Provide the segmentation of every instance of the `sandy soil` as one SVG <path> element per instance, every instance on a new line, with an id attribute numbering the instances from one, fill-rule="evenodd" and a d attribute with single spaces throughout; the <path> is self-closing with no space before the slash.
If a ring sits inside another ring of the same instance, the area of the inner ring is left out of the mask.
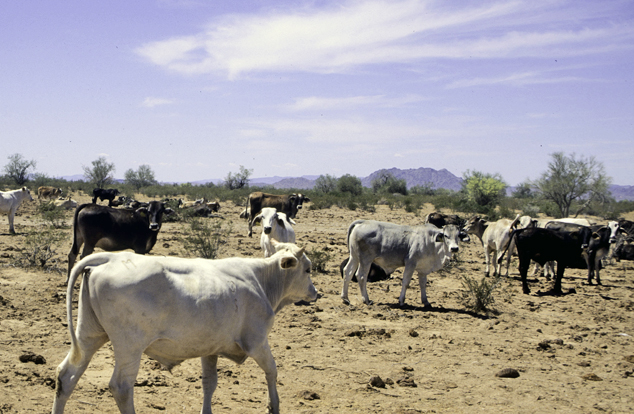
<path id="1" fill-rule="evenodd" d="M 345 236 L 348 224 L 359 217 L 405 224 L 420 224 L 431 206 L 417 215 L 379 205 L 375 213 L 338 209 L 300 211 L 296 220 L 297 244 L 311 250 L 323 250 L 332 255 L 325 273 L 313 273 L 313 281 L 322 295 L 314 304 L 284 308 L 278 316 L 269 340 L 279 369 L 278 386 L 283 413 L 624 413 L 634 411 L 634 316 L 634 265 L 630 262 L 614 263 L 602 271 L 603 286 L 587 286 L 585 270 L 567 270 L 562 289 L 574 292 L 558 297 L 538 294 L 549 290 L 551 283 L 543 277 L 531 279 L 532 295 L 522 295 L 516 260 L 496 297 L 495 312 L 487 316 L 468 312 L 460 300 L 463 290 L 461 274 L 480 279 L 484 270 L 484 254 L 478 240 L 465 244 L 455 265 L 429 276 L 428 297 L 434 309 L 422 310 L 418 283 L 413 282 L 407 292 L 407 307 L 398 308 L 402 272 L 398 270 L 389 281 L 372 284 L 368 290 L 374 306 L 363 305 L 356 283 L 350 289 L 351 306 L 344 306 L 339 296 L 342 285 L 338 265 L 347 255 Z M 71 244 L 70 228 L 66 229 L 67 239 L 58 247 L 60 272 L 22 269 L 13 265 L 24 245 L 25 233 L 39 226 L 34 203 L 24 203 L 15 222 L 18 235 L 9 235 L 6 217 L 0 218 L 0 413 L 50 413 L 54 393 L 55 369 L 70 349 L 65 312 L 66 290 L 64 284 L 67 253 Z M 135 389 L 135 404 L 138 413 L 199 413 L 202 400 L 199 360 L 190 360 L 168 372 L 148 358 L 143 358 Z M 219 384 L 213 398 L 213 412 L 264 413 L 268 397 L 264 375 L 252 359 L 239 366 L 225 359 L 219 362 Z M 96 354 L 67 405 L 67 412 L 119 413 L 107 386 L 115 362 L 109 343 Z M 242 208 L 222 203 L 221 213 L 234 227 L 224 256 L 260 256 L 259 230 L 249 239 L 245 222 L 237 217 Z M 186 255 L 179 240 L 183 224 L 165 223 L 152 255 Z M 508 367 L 519 371 L 519 378 L 500 378 L 495 374 Z M 373 376 L 380 376 L 385 386 L 369 385 Z"/>

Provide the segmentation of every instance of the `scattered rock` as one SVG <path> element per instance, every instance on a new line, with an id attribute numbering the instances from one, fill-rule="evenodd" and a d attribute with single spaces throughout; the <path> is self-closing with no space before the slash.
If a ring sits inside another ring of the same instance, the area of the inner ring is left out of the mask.
<path id="1" fill-rule="evenodd" d="M 595 381 L 603 381 L 603 379 L 597 375 L 593 373 L 589 373 L 582 376 L 582 377 L 584 380 Z"/>
<path id="2" fill-rule="evenodd" d="M 386 384 L 385 383 L 381 378 L 381 377 L 377 375 L 371 377 L 369 383 L 372 387 L 379 388 L 386 388 Z"/>
<path id="3" fill-rule="evenodd" d="M 399 386 L 404 387 L 410 387 L 414 388 L 418 386 L 412 378 L 401 378 L 396 381 Z"/>
<path id="4" fill-rule="evenodd" d="M 495 374 L 496 377 L 505 378 L 518 378 L 520 375 L 519 371 L 515 369 L 511 368 L 505 368 Z"/>
<path id="5" fill-rule="evenodd" d="M 414 337 L 418 337 L 419 335 L 417 331 L 413 329 L 410 329 L 409 334 L 409 336 Z"/>
<path id="6" fill-rule="evenodd" d="M 320 396 L 315 392 L 305 390 L 298 393 L 297 396 L 305 400 L 311 401 L 313 400 L 320 399 Z"/>
<path id="7" fill-rule="evenodd" d="M 37 355 L 32 352 L 28 351 L 19 357 L 19 359 L 22 363 L 33 362 L 38 365 L 42 364 L 46 364 L 46 359 L 41 355 Z"/>
<path id="8" fill-rule="evenodd" d="M 624 356 L 624 360 L 630 363 L 634 363 L 634 355 L 627 355 L 629 356 Z"/>

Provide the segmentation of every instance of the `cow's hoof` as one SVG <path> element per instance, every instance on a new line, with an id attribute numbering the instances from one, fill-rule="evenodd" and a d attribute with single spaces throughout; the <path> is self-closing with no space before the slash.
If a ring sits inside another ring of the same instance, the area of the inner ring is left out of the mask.
<path id="1" fill-rule="evenodd" d="M 526 294 L 530 294 L 530 289 L 526 288 L 527 289 L 523 289 L 523 293 Z"/>
<path id="2" fill-rule="evenodd" d="M 423 309 L 427 310 L 432 309 L 432 305 L 429 303 L 425 303 L 427 304 L 423 304 Z"/>
<path id="3" fill-rule="evenodd" d="M 348 298 L 342 298 L 343 303 L 346 305 L 350 305 L 350 302 Z"/>
<path id="4" fill-rule="evenodd" d="M 371 306 L 375 303 L 371 300 L 368 300 L 366 303 L 367 306 Z"/>

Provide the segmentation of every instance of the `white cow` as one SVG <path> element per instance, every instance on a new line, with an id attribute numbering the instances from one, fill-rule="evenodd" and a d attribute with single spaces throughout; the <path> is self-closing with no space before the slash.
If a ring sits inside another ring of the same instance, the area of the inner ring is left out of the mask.
<path id="1" fill-rule="evenodd" d="M 30 191 L 26 186 L 20 189 L 4 192 L 0 191 L 0 213 L 8 215 L 9 231 L 11 234 L 15 234 L 14 223 L 15 212 L 21 204 L 23 200 L 33 201 Z"/>
<path id="2" fill-rule="evenodd" d="M 109 386 L 121 413 L 134 414 L 133 387 L 143 352 L 170 369 L 187 359 L 200 357 L 202 362 L 203 414 L 211 414 L 212 395 L 217 385 L 217 360 L 219 355 L 240 364 L 251 356 L 264 371 L 268 387 L 270 413 L 279 414 L 279 399 L 276 386 L 277 369 L 268 341 L 268 335 L 273 325 L 275 316 L 284 306 L 301 300 L 314 301 L 318 295 L 310 277 L 311 263 L 302 250 L 293 244 L 278 244 L 277 253 L 267 259 L 231 258 L 216 260 L 147 256 L 126 252 L 113 253 L 107 252 L 93 254 L 83 259 L 73 268 L 67 290 L 67 312 L 71 343 L 70 351 L 57 370 L 57 384 L 52 414 L 62 414 L 68 399 L 95 352 L 110 339 L 114 351 L 115 367 Z M 75 332 L 72 317 L 74 283 L 85 271 L 78 306 L 77 328 Z"/>
<path id="3" fill-rule="evenodd" d="M 262 232 L 260 240 L 260 244 L 265 257 L 269 257 L 275 253 L 275 249 L 272 243 L 273 239 L 279 242 L 290 243 L 295 243 L 295 233 L 292 225 L 297 224 L 291 219 L 289 219 L 285 213 L 277 212 L 276 208 L 267 207 L 262 209 L 260 213 L 254 218 L 254 223 L 262 222 Z"/>
<path id="4" fill-rule="evenodd" d="M 348 286 L 353 274 L 356 275 L 364 302 L 368 305 L 372 304 L 367 294 L 367 278 L 372 262 L 376 263 L 389 274 L 398 268 L 404 266 L 402 288 L 398 305 L 403 306 L 405 302 L 406 290 L 413 276 L 413 271 L 417 271 L 421 293 L 421 301 L 425 307 L 432 307 L 427 299 L 426 290 L 427 275 L 442 268 L 445 263 L 450 259 L 452 254 L 459 251 L 459 241 L 469 241 L 469 236 L 454 225 L 448 225 L 441 229 L 431 224 L 416 226 L 407 226 L 369 220 L 357 220 L 350 225 L 348 231 L 348 245 L 350 254 L 348 263 L 344 269 L 344 281 L 341 297 L 345 303 L 349 305 L 348 292 Z"/>
<path id="5" fill-rule="evenodd" d="M 498 259 L 502 256 L 508 245 L 510 240 L 510 233 L 520 222 L 520 218 L 518 214 L 514 220 L 502 219 L 494 222 L 490 222 L 484 219 L 479 216 L 475 216 L 468 220 L 463 229 L 469 234 L 473 234 L 480 239 L 484 249 L 486 266 L 484 275 L 489 276 L 490 270 L 490 266 L 493 256 L 494 264 L 493 262 L 494 270 L 493 275 L 501 274 L 501 264 L 498 263 Z M 506 272 L 507 277 L 509 270 L 509 265 L 507 261 Z M 511 249 L 509 256 L 513 253 Z"/>
<path id="6" fill-rule="evenodd" d="M 71 199 L 70 195 L 67 199 L 63 199 L 55 200 L 54 203 L 55 206 L 63 209 L 68 210 L 74 209 L 76 208 L 78 204 L 76 200 Z"/>

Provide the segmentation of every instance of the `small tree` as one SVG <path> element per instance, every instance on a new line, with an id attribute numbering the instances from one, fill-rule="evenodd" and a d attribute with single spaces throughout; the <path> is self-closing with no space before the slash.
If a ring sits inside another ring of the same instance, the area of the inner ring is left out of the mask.
<path id="1" fill-rule="evenodd" d="M 230 171 L 224 181 L 224 184 L 227 189 L 233 190 L 243 188 L 249 186 L 249 178 L 254 170 L 250 169 L 246 169 L 244 166 L 240 165 L 240 172 L 233 174 Z"/>
<path id="2" fill-rule="evenodd" d="M 108 163 L 105 157 L 103 156 L 92 162 L 92 168 L 87 167 L 83 165 L 84 175 L 86 180 L 94 184 L 98 188 L 104 188 L 105 186 L 114 182 L 114 179 L 112 175 L 115 171 L 115 167 L 114 163 Z"/>
<path id="3" fill-rule="evenodd" d="M 337 190 L 342 193 L 347 192 L 353 195 L 361 195 L 363 191 L 361 180 L 358 178 L 349 174 L 346 174 L 338 179 L 337 184 Z"/>
<path id="4" fill-rule="evenodd" d="M 372 180 L 372 189 L 375 194 L 382 193 L 388 194 L 392 194 L 399 193 L 397 194 L 407 195 L 407 187 L 405 179 L 398 179 L 390 172 L 385 170 L 381 170 L 378 174 L 378 176 Z"/>
<path id="5" fill-rule="evenodd" d="M 336 191 L 337 187 L 337 180 L 334 176 L 328 175 L 320 175 L 315 182 L 314 190 L 322 192 L 326 194 Z"/>
<path id="6" fill-rule="evenodd" d="M 145 164 L 140 166 L 137 171 L 129 169 L 125 172 L 124 179 L 125 177 L 125 183 L 133 186 L 138 190 L 143 187 L 146 187 L 159 184 L 155 178 L 154 173 L 150 166 Z"/>
<path id="7" fill-rule="evenodd" d="M 529 182 L 525 182 L 521 183 L 516 187 L 512 193 L 512 197 L 520 199 L 527 199 L 534 198 L 534 195 L 532 191 L 531 186 Z"/>
<path id="8" fill-rule="evenodd" d="M 487 174 L 477 171 L 473 171 L 467 170 L 463 176 L 463 189 L 466 191 L 468 199 L 473 202 L 482 209 L 489 210 L 495 207 L 505 195 L 506 185 L 499 174 Z"/>
<path id="9" fill-rule="evenodd" d="M 582 206 L 576 211 L 575 217 L 592 202 L 598 200 L 602 201 L 610 198 L 609 187 L 611 179 L 606 175 L 603 164 L 593 157 L 585 158 L 581 157 L 577 158 L 574 153 L 568 157 L 562 152 L 551 153 L 552 159 L 548 166 L 548 170 L 533 184 L 545 199 L 553 201 L 557 206 L 562 217 L 569 217 L 572 203 L 577 200 L 584 200 Z"/>
<path id="10" fill-rule="evenodd" d="M 9 162 L 8 164 L 4 166 L 4 171 L 7 176 L 14 181 L 18 186 L 22 186 L 28 181 L 29 177 L 29 171 L 35 168 L 36 164 L 35 160 L 28 161 L 20 154 L 17 153 L 12 155 L 8 156 Z"/>

